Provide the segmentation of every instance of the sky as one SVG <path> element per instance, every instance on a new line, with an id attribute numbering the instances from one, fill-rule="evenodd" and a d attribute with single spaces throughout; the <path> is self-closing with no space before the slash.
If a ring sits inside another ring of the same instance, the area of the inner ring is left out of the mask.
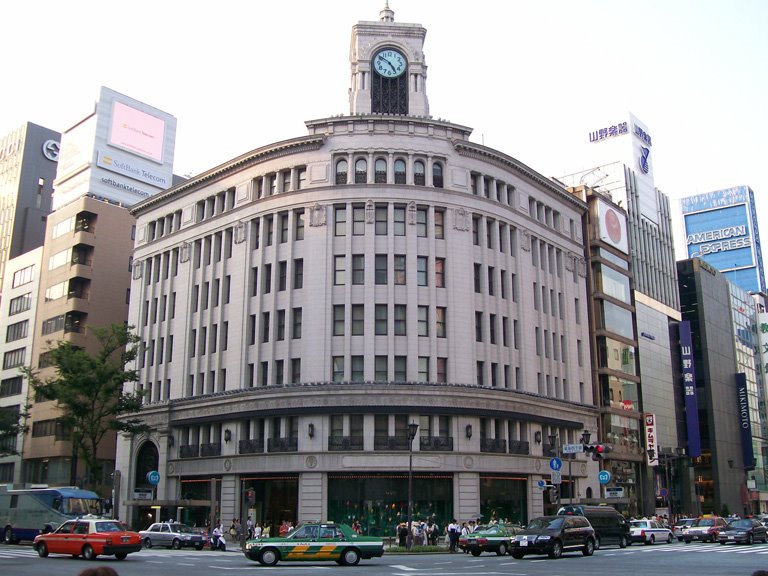
<path id="1" fill-rule="evenodd" d="M 418 23 L 427 29 L 424 51 L 428 68 L 427 87 L 431 116 L 473 128 L 472 139 L 512 156 L 546 176 L 562 176 L 590 167 L 583 155 L 589 132 L 631 112 L 646 124 L 653 139 L 655 185 L 672 199 L 739 185 L 749 185 L 756 193 L 759 227 L 768 236 L 768 145 L 768 34 L 768 1 L 761 0 L 491 0 L 389 0 L 397 22 Z M 377 21 L 385 0 L 298 0 L 262 1 L 134 0 L 126 2 L 40 0 L 4 4 L 1 28 L 5 52 L 0 87 L 0 136 L 29 121 L 63 132 L 91 112 L 102 85 L 170 113 L 178 119 L 174 173 L 195 175 L 260 146 L 306 134 L 304 121 L 349 113 L 350 33 L 357 21 Z"/>

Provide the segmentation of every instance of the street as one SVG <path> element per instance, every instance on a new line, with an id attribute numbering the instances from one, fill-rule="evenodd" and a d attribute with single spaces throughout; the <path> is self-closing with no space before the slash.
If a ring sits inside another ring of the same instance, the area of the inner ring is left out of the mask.
<path id="1" fill-rule="evenodd" d="M 549 576 L 601 576 L 651 574 L 673 574 L 703 576 L 750 576 L 756 569 L 768 569 L 768 545 L 741 546 L 694 543 L 689 545 L 675 543 L 668 545 L 642 546 L 634 545 L 625 549 L 607 547 L 598 551 L 591 557 L 584 557 L 579 553 L 564 554 L 560 560 L 550 560 L 545 557 L 532 556 L 519 560 L 487 554 L 478 557 L 462 554 L 386 554 L 381 558 L 361 561 L 357 567 L 341 567 L 332 562 L 283 562 L 269 569 L 247 559 L 242 553 L 233 551 L 223 552 L 184 550 L 145 549 L 129 556 L 125 561 L 118 561 L 112 557 L 104 557 L 91 562 L 60 555 L 39 558 L 31 546 L 0 545 L 0 564 L 3 573 L 12 576 L 77 576 L 82 569 L 104 565 L 114 568 L 120 576 L 176 576 L 273 573 L 290 576 L 321 572 L 331 574 L 378 576 L 404 576 L 416 573 L 464 575 Z"/>

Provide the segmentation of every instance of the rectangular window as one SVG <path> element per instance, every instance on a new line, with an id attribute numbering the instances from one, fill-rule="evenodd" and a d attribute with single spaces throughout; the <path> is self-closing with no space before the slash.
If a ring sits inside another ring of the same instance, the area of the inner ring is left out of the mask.
<path id="1" fill-rule="evenodd" d="M 278 310 L 277 313 L 276 340 L 281 341 L 285 339 L 285 323 L 286 319 L 285 310 Z"/>
<path id="2" fill-rule="evenodd" d="M 280 261 L 278 264 L 278 291 L 285 291 L 287 287 L 287 261 Z"/>
<path id="3" fill-rule="evenodd" d="M 418 306 L 417 313 L 418 332 L 418 336 L 429 336 L 429 306 Z"/>
<path id="4" fill-rule="evenodd" d="M 375 254 L 375 283 L 378 285 L 386 285 L 387 283 L 388 270 L 387 269 L 387 254 Z"/>
<path id="5" fill-rule="evenodd" d="M 286 213 L 281 213 L 279 216 L 279 243 L 286 243 L 288 239 L 289 225 L 288 221 L 289 215 Z"/>
<path id="6" fill-rule="evenodd" d="M 444 226 L 445 212 L 442 210 L 435 209 L 434 214 L 434 231 L 436 239 L 444 239 Z"/>
<path id="7" fill-rule="evenodd" d="M 492 296 L 495 295 L 495 268 L 490 266 L 489 266 L 487 271 L 488 281 L 488 294 Z"/>
<path id="8" fill-rule="evenodd" d="M 429 357 L 418 357 L 418 382 L 426 383 L 430 382 L 429 371 Z"/>
<path id="9" fill-rule="evenodd" d="M 428 210 L 426 207 L 419 207 L 416 211 L 416 221 L 417 237 L 427 237 L 427 232 Z"/>
<path id="10" fill-rule="evenodd" d="M 63 314 L 45 320 L 42 322 L 41 331 L 42 334 L 45 335 L 60 331 L 64 329 L 65 321 L 65 317 Z"/>
<path id="11" fill-rule="evenodd" d="M 482 265 L 475 263 L 473 268 L 474 274 L 473 272 L 474 282 L 474 289 L 475 293 L 481 293 L 482 289 L 481 284 L 481 277 Z"/>
<path id="12" fill-rule="evenodd" d="M 346 235 L 346 206 L 334 206 L 334 235 L 338 237 Z"/>
<path id="13" fill-rule="evenodd" d="M 334 256 L 334 285 L 343 285 L 345 282 L 345 256 L 341 255 L 340 256 L 336 255 L 338 256 Z"/>
<path id="14" fill-rule="evenodd" d="M 272 264 L 265 264 L 264 267 L 262 277 L 263 275 L 263 294 L 271 293 L 272 279 Z"/>
<path id="15" fill-rule="evenodd" d="M 294 210 L 294 237 L 295 241 L 300 241 L 304 239 L 305 226 L 304 219 L 304 210 L 303 209 L 299 210 Z"/>
<path id="16" fill-rule="evenodd" d="M 3 379 L 0 383 L 0 397 L 6 397 L 21 394 L 22 389 L 23 377 L 21 376 L 16 376 L 9 378 Z"/>
<path id="17" fill-rule="evenodd" d="M 363 285 L 365 281 L 365 259 L 364 255 L 352 255 L 352 285 Z"/>
<path id="18" fill-rule="evenodd" d="M 301 358 L 296 358 L 291 360 L 291 383 L 295 384 L 301 382 Z"/>
<path id="19" fill-rule="evenodd" d="M 447 358 L 442 357 L 438 357 L 436 365 L 436 381 L 439 383 L 447 383 Z"/>
<path id="20" fill-rule="evenodd" d="M 388 332 L 388 304 L 375 304 L 375 335 L 386 335 Z"/>
<path id="21" fill-rule="evenodd" d="M 424 256 L 417 256 L 417 286 L 428 286 L 428 257 Z"/>
<path id="22" fill-rule="evenodd" d="M 274 225 L 273 216 L 270 215 L 264 218 L 265 226 L 264 234 L 265 236 L 265 246 L 271 246 L 273 241 L 273 233 Z"/>
<path id="23" fill-rule="evenodd" d="M 274 364 L 275 369 L 274 371 L 275 381 L 275 385 L 279 386 L 283 385 L 284 381 L 284 360 L 276 360 Z"/>
<path id="24" fill-rule="evenodd" d="M 395 381 L 402 382 L 407 381 L 407 356 L 394 356 L 394 375 Z"/>
<path id="25" fill-rule="evenodd" d="M 377 205 L 375 208 L 375 235 L 386 235 L 388 232 L 388 209 L 387 205 Z"/>
<path id="26" fill-rule="evenodd" d="M 251 270 L 251 296 L 258 296 L 258 268 L 254 266 Z"/>
<path id="27" fill-rule="evenodd" d="M 483 361 L 477 361 L 476 366 L 476 377 L 478 386 L 485 386 L 485 366 Z"/>
<path id="28" fill-rule="evenodd" d="M 489 340 L 491 344 L 496 344 L 496 314 L 489 314 Z"/>
<path id="29" fill-rule="evenodd" d="M 24 338 L 28 335 L 28 326 L 29 322 L 27 319 L 23 321 L 8 325 L 7 329 L 6 338 L 6 342 L 10 342 Z"/>
<path id="30" fill-rule="evenodd" d="M 343 336 L 345 329 L 345 309 L 344 305 L 333 305 L 333 336 Z"/>
<path id="31" fill-rule="evenodd" d="M 476 310 L 475 315 L 475 334 L 476 342 L 483 342 L 482 325 L 482 321 L 483 313 Z"/>
<path id="32" fill-rule="evenodd" d="M 264 343 L 269 342 L 270 334 L 270 312 L 262 312 L 262 335 L 261 342 Z"/>
<path id="33" fill-rule="evenodd" d="M 332 359 L 332 381 L 337 382 L 342 382 L 344 379 L 344 356 L 333 356 Z"/>
<path id="34" fill-rule="evenodd" d="M 365 231 L 365 206 L 353 206 L 352 210 L 353 218 L 353 222 L 352 235 L 364 235 Z"/>
<path id="35" fill-rule="evenodd" d="M 387 382 L 389 377 L 388 376 L 388 357 L 382 355 L 380 356 L 375 356 L 375 367 L 374 380 L 378 382 Z"/>
<path id="36" fill-rule="evenodd" d="M 438 288 L 445 288 L 445 258 L 435 258 L 435 286 Z"/>
<path id="37" fill-rule="evenodd" d="M 351 356 L 351 381 L 356 382 L 360 382 L 364 381 L 364 356 L 361 355 Z"/>
<path id="38" fill-rule="evenodd" d="M 436 307 L 435 311 L 436 329 L 436 336 L 439 338 L 445 338 L 447 330 L 446 327 L 446 323 L 447 309 L 444 307 Z"/>
<path id="39" fill-rule="evenodd" d="M 300 339 L 302 335 L 302 308 L 293 308 L 292 313 L 292 339 Z"/>
<path id="40" fill-rule="evenodd" d="M 403 206 L 394 206 L 394 236 L 405 236 L 405 218 L 406 208 Z"/>
<path id="41" fill-rule="evenodd" d="M 394 283 L 397 285 L 406 285 L 406 255 L 394 255 Z"/>
<path id="42" fill-rule="evenodd" d="M 293 264 L 293 288 L 294 290 L 303 288 L 303 259 L 299 258 L 300 259 L 294 259 Z"/>
<path id="43" fill-rule="evenodd" d="M 269 378 L 268 361 L 264 361 L 260 363 L 260 386 L 268 386 Z"/>
<path id="44" fill-rule="evenodd" d="M 502 317 L 502 342 L 503 346 L 507 347 L 509 346 L 508 341 L 508 329 L 509 319 L 506 317 Z"/>
<path id="45" fill-rule="evenodd" d="M 15 288 L 33 281 L 34 275 L 34 265 L 31 265 L 14 272 L 12 280 L 12 288 Z"/>
<path id="46" fill-rule="evenodd" d="M 480 246 L 479 234 L 480 234 L 480 216 L 472 216 L 472 231 L 473 245 Z"/>
<path id="47" fill-rule="evenodd" d="M 351 320 L 351 334 L 354 336 L 360 336 L 364 335 L 364 305 L 360 304 L 353 304 L 351 308 L 352 317 Z"/>
<path id="48" fill-rule="evenodd" d="M 394 305 L 394 335 L 406 335 L 407 307 L 406 305 Z"/>
<path id="49" fill-rule="evenodd" d="M 19 296 L 10 300 L 9 305 L 9 316 L 17 314 L 28 310 L 31 308 L 32 298 L 32 293 L 30 292 Z"/>
<path id="50" fill-rule="evenodd" d="M 500 272 L 500 286 L 502 300 L 507 298 L 507 282 L 506 271 L 502 269 Z"/>
<path id="51" fill-rule="evenodd" d="M 4 353 L 3 358 L 3 369 L 8 369 L 18 367 L 23 365 L 25 361 L 25 356 L 26 348 L 19 348 Z"/>

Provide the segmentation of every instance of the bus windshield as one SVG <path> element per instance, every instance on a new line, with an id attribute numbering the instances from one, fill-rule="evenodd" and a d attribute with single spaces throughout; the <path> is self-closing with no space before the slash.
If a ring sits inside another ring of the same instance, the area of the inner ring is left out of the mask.
<path id="1" fill-rule="evenodd" d="M 72 497 L 68 498 L 62 498 L 61 503 L 60 511 L 64 514 L 72 516 L 93 515 L 101 515 L 102 511 L 101 500 L 97 498 L 77 498 Z"/>

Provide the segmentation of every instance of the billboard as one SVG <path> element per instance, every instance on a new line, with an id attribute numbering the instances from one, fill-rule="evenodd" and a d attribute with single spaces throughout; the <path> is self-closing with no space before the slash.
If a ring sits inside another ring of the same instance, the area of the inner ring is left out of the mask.
<path id="1" fill-rule="evenodd" d="M 755 470 L 755 461 L 752 440 L 752 431 L 747 387 L 746 374 L 742 372 L 736 374 L 736 383 L 739 425 L 742 449 L 742 460 L 744 470 Z"/>
<path id="2" fill-rule="evenodd" d="M 726 275 L 727 279 L 747 291 L 756 292 L 765 290 L 765 283 L 762 260 L 756 223 L 756 217 L 752 190 L 744 186 L 697 195 L 680 200 L 688 258 L 699 257 Z"/>
<path id="3" fill-rule="evenodd" d="M 658 447 L 658 441 L 655 420 L 655 415 L 652 413 L 644 413 L 644 425 L 646 444 L 646 453 L 648 466 L 658 466 L 659 462 L 658 456 L 659 452 Z"/>
<path id="4" fill-rule="evenodd" d="M 150 159 L 162 165 L 164 143 L 165 123 L 162 119 L 130 106 L 116 99 L 113 105 L 109 141 L 110 145 Z"/>
<path id="5" fill-rule="evenodd" d="M 681 321 L 679 325 L 679 340 L 681 360 L 681 373 L 684 390 L 684 401 L 686 416 L 686 424 L 688 444 L 688 455 L 693 458 L 701 456 L 701 447 L 695 372 L 693 344 L 691 334 L 690 321 Z"/>
<path id="6" fill-rule="evenodd" d="M 600 240 L 607 243 L 620 250 L 624 253 L 628 255 L 627 221 L 626 216 L 623 212 L 601 199 L 598 203 L 599 235 Z"/>

